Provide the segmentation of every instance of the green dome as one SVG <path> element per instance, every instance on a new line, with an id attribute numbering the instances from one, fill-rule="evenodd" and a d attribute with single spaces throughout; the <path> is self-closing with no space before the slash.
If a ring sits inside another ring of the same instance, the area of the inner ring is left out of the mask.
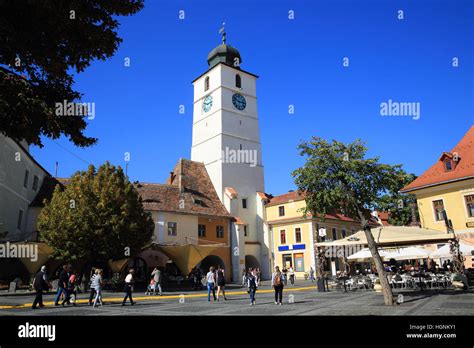
<path id="1" fill-rule="evenodd" d="M 241 57 L 239 51 L 235 48 L 229 45 L 225 44 L 221 44 L 213 49 L 209 54 L 207 60 L 209 67 L 211 68 L 221 62 L 227 65 L 229 65 L 235 68 L 240 69 L 240 65 L 242 62 Z M 237 60 L 239 65 L 234 65 Z"/>

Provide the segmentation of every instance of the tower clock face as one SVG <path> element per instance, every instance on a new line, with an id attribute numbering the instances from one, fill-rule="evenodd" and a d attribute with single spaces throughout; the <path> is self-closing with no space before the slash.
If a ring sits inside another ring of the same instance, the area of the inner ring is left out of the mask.
<path id="1" fill-rule="evenodd" d="M 237 93 L 233 95 L 232 100 L 233 104 L 237 109 L 242 111 L 243 110 L 246 108 L 246 100 L 244 96 L 240 94 Z"/>
<path id="2" fill-rule="evenodd" d="M 211 95 L 209 95 L 204 98 L 202 108 L 204 112 L 208 112 L 211 108 L 212 106 L 213 100 Z"/>

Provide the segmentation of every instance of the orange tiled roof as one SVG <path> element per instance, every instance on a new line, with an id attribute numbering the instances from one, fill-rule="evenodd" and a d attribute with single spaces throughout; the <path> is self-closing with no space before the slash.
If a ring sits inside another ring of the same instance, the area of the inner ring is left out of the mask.
<path id="1" fill-rule="evenodd" d="M 303 192 L 297 191 L 291 191 L 289 192 L 281 195 L 275 196 L 271 198 L 267 205 L 268 206 L 276 205 L 286 203 L 292 200 L 294 201 L 299 200 L 305 199 L 305 195 Z"/>
<path id="2" fill-rule="evenodd" d="M 471 127 L 458 144 L 449 152 L 443 152 L 438 161 L 420 176 L 404 188 L 399 191 L 403 192 L 407 192 L 426 187 L 438 185 L 454 181 L 462 180 L 468 178 L 474 178 L 474 126 Z M 443 160 L 444 157 L 452 158 L 454 153 L 457 153 L 459 160 L 453 170 L 449 171 L 445 171 L 445 166 Z"/>

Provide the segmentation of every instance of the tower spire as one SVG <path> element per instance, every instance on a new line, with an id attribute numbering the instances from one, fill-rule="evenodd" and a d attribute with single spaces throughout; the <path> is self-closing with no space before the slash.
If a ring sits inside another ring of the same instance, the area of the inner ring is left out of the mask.
<path id="1" fill-rule="evenodd" d="M 222 42 L 225 46 L 226 42 L 226 38 L 225 25 L 225 21 L 224 23 L 223 21 L 222 26 L 219 30 L 219 33 L 222 34 Z"/>

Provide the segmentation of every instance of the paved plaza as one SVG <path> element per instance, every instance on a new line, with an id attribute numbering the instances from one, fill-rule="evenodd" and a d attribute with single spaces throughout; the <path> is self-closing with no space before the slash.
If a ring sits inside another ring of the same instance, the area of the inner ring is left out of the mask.
<path id="1" fill-rule="evenodd" d="M 391 307 L 383 306 L 383 294 L 370 290 L 359 290 L 348 292 L 337 290 L 324 293 L 319 293 L 311 282 L 301 282 L 294 286 L 288 285 L 284 291 L 284 302 L 281 307 L 274 304 L 273 290 L 269 286 L 268 282 L 264 282 L 257 292 L 256 298 L 257 302 L 255 306 L 250 306 L 246 289 L 235 285 L 231 286 L 227 293 L 228 301 L 207 302 L 207 291 L 164 292 L 162 296 L 145 296 L 143 292 L 134 293 L 135 306 L 122 306 L 121 301 L 123 297 L 122 293 L 109 292 L 104 294 L 105 304 L 101 307 L 93 309 L 87 305 L 88 294 L 79 294 L 77 307 L 68 306 L 64 307 L 53 305 L 54 295 L 46 295 L 44 299 L 46 307 L 35 310 L 30 309 L 34 296 L 0 296 L 0 316 L 7 315 L 75 315 L 79 316 L 88 315 L 160 315 L 164 316 L 175 315 L 224 315 L 228 316 L 251 315 L 287 315 L 291 316 L 304 315 L 341 315 L 345 316 L 360 315 L 444 316 L 455 315 L 474 315 L 474 288 L 467 291 L 444 290 L 404 291 L 395 291 L 396 295 L 403 294 L 404 303 Z"/>

